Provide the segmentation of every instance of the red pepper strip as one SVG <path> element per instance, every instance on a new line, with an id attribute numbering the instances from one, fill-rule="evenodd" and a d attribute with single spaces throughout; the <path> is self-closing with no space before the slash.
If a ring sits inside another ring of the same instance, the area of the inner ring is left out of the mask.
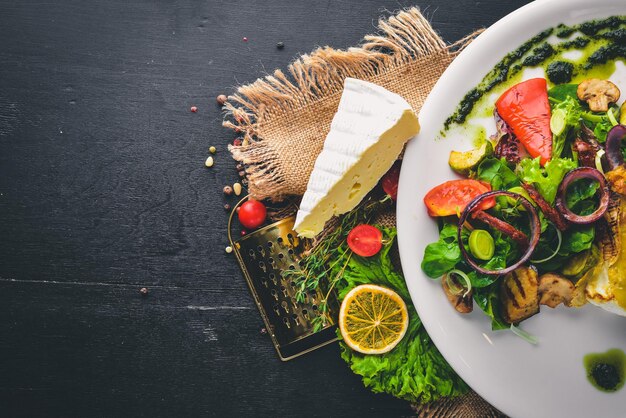
<path id="1" fill-rule="evenodd" d="M 513 133 L 533 158 L 540 157 L 540 162 L 542 166 L 550 159 L 552 151 L 552 134 L 550 128 L 550 109 L 547 92 L 547 84 L 544 78 L 535 78 L 516 84 L 502 94 L 495 104 L 497 112 L 510 128 Z"/>
<path id="2" fill-rule="evenodd" d="M 549 204 L 534 187 L 526 183 L 522 183 L 522 186 L 527 192 L 531 198 L 537 205 L 547 218 L 561 231 L 564 231 L 569 227 L 563 215 Z"/>
<path id="3" fill-rule="evenodd" d="M 497 229 L 511 238 L 522 248 L 527 248 L 529 241 L 527 235 L 521 231 L 509 224 L 481 210 L 473 211 L 470 216 L 474 219 L 481 221 L 492 227 Z"/>

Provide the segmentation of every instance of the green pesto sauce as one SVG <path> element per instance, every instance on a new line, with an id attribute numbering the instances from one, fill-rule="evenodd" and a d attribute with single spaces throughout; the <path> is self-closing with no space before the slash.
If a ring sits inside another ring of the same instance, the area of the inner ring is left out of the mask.
<path id="1" fill-rule="evenodd" d="M 616 392 L 624 386 L 626 375 L 626 354 L 621 349 L 611 349 L 604 353 L 592 353 L 585 355 L 583 361 L 587 374 L 587 378 L 591 384 L 599 390 L 605 392 Z"/>
<path id="2" fill-rule="evenodd" d="M 446 119 L 443 133 L 453 124 L 463 124 L 470 116 L 487 117 L 487 113 L 493 112 L 493 106 L 479 111 L 490 93 L 494 93 L 506 84 L 512 85 L 522 80 L 522 69 L 540 67 L 545 69 L 551 84 L 567 83 L 576 80 L 582 80 L 587 76 L 607 79 L 615 70 L 614 60 L 626 58 L 626 16 L 614 16 L 605 19 L 590 21 L 571 26 L 561 25 L 541 32 L 504 57 L 483 79 L 478 85 L 467 93 L 458 105 L 453 114 Z M 573 50 L 582 51 L 582 57 L 575 60 L 565 58 L 563 54 Z M 547 41 L 553 34 L 559 41 L 555 43 Z M 562 64 L 555 65 L 555 61 Z"/>

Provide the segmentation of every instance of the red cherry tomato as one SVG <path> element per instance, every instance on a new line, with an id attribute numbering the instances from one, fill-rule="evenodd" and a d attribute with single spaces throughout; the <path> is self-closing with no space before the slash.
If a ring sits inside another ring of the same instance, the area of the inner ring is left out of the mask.
<path id="1" fill-rule="evenodd" d="M 382 247 L 382 232 L 378 229 L 370 225 L 362 224 L 353 228 L 348 235 L 347 242 L 350 249 L 356 254 L 365 257 L 369 257 L 378 253 Z"/>
<path id="2" fill-rule="evenodd" d="M 387 173 L 382 177 L 381 184 L 384 191 L 395 201 L 397 198 L 397 194 L 400 172 L 400 168 L 401 164 L 398 160 Z"/>
<path id="3" fill-rule="evenodd" d="M 238 217 L 241 224 L 247 229 L 255 229 L 262 225 L 265 222 L 267 213 L 266 208 L 263 203 L 253 199 L 249 199 L 240 206 L 240 210 L 238 212 Z"/>
<path id="4" fill-rule="evenodd" d="M 447 216 L 460 214 L 471 200 L 480 195 L 491 190 L 490 185 L 476 180 L 468 179 L 459 179 L 445 182 L 435 187 L 428 192 L 424 198 L 424 202 L 428 210 L 429 216 Z M 480 205 L 480 209 L 485 210 L 495 206 L 495 199 L 487 199 Z"/>
<path id="5" fill-rule="evenodd" d="M 503 94 L 496 102 L 496 108 L 499 115 L 509 126 L 528 152 L 533 158 L 540 157 L 540 162 L 542 166 L 550 159 L 552 151 L 552 134 L 550 128 L 550 120 L 551 116 L 547 90 L 546 80 L 542 78 L 535 78 L 520 83 L 513 86 Z"/>

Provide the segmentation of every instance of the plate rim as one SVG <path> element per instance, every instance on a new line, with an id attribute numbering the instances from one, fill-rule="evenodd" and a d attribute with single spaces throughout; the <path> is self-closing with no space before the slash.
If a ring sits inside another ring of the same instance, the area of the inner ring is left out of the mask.
<path id="1" fill-rule="evenodd" d="M 589 0 L 537 0 L 521 7 L 503 17 L 484 31 L 460 53 L 444 72 L 433 88 L 425 101 L 420 114 L 430 114 L 430 107 L 436 107 L 436 102 L 433 98 L 445 90 L 444 85 L 451 73 L 457 73 L 466 66 L 466 62 L 475 52 L 485 48 L 494 41 L 496 37 L 506 35 L 510 23 L 519 23 L 518 21 L 530 19 L 533 15 L 554 8 L 558 9 L 562 7 L 581 11 L 578 21 L 592 20 L 599 17 L 591 17 L 585 18 L 584 9 L 600 9 L 620 6 L 619 2 L 608 0 L 595 0 L 590 4 Z M 407 170 L 401 170 L 398 198 L 396 211 L 398 232 L 398 242 L 401 262 L 404 267 L 409 263 L 415 263 L 415 254 L 410 251 L 411 246 L 407 244 L 410 238 L 403 225 L 409 222 L 408 217 L 412 207 L 402 203 L 406 201 L 402 196 L 410 190 L 406 185 L 409 181 L 407 175 Z M 472 389 L 498 409 L 511 416 L 517 412 L 505 400 L 492 398 L 484 386 L 479 387 L 469 384 Z M 441 342 L 431 337 L 434 343 L 448 362 L 462 379 L 467 382 L 465 369 L 459 366 L 458 361 L 449 358 L 440 347 Z M 418 284 L 412 283 L 422 277 L 412 278 L 405 275 L 410 294 L 420 317 L 422 317 L 422 313 L 414 295 L 417 290 Z M 533 26 L 529 38 L 540 31 L 557 25 L 561 19 L 553 15 L 551 19 L 555 22 L 543 29 Z M 423 324 L 430 336 L 434 324 L 423 321 Z M 469 90 L 474 84 L 466 83 Z M 607 10 L 607 16 L 615 15 Z M 420 263 L 423 255 L 418 254 Z M 518 45 L 515 44 L 508 52 Z"/>

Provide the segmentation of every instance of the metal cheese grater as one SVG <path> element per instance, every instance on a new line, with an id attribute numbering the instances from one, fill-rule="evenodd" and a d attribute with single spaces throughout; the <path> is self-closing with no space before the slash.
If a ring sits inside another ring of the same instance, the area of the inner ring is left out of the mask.
<path id="1" fill-rule="evenodd" d="M 293 229 L 294 217 L 287 218 L 250 233 L 235 241 L 232 240 L 231 231 L 232 219 L 237 207 L 247 199 L 243 198 L 233 209 L 228 223 L 228 237 L 237 259 L 278 354 L 282 361 L 287 361 L 337 340 L 334 322 L 338 308 L 336 301 L 328 303 L 327 326 L 314 334 L 313 330 L 312 319 L 319 315 L 317 304 L 324 296 L 319 290 L 306 294 L 304 303 L 297 302 L 295 284 L 288 278 L 284 278 L 282 272 L 289 270 L 300 269 L 301 257 L 305 249 L 305 242 L 299 239 Z"/>

